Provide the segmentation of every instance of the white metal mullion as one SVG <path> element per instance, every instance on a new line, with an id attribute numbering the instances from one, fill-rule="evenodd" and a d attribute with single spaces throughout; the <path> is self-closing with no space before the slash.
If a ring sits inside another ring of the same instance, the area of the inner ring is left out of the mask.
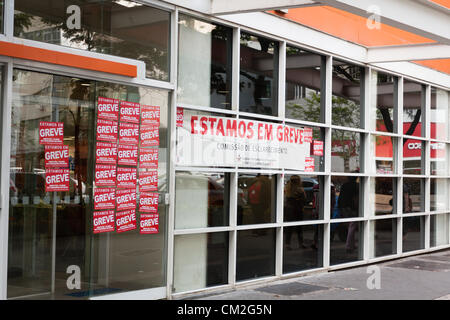
<path id="1" fill-rule="evenodd" d="M 403 216 L 402 218 L 403 210 L 403 138 L 397 138 L 397 147 L 395 151 L 395 157 L 396 161 L 395 165 L 397 174 L 399 174 L 399 178 L 397 178 L 397 184 L 395 202 L 395 206 L 396 212 L 399 217 L 397 220 L 397 254 L 401 254 L 403 249 L 402 250 L 403 232 Z M 404 81 L 403 77 L 397 77 L 397 85 L 394 89 L 396 94 L 395 97 L 396 108 L 394 110 L 397 120 L 395 125 L 397 133 L 401 135 L 403 134 L 403 85 Z"/>
<path id="2" fill-rule="evenodd" d="M 424 230 L 424 249 L 430 249 L 430 214 L 429 216 L 430 208 L 430 187 L 431 183 L 430 178 L 430 144 L 429 140 L 424 142 L 425 147 L 423 151 L 422 157 L 424 165 L 424 171 L 423 173 L 427 176 L 424 180 L 424 211 L 428 213 L 425 215 Z M 422 92 L 426 95 L 423 98 L 422 109 L 424 116 L 422 120 L 422 134 L 425 138 L 430 139 L 431 103 L 431 86 L 427 84 Z"/>
<path id="3" fill-rule="evenodd" d="M 170 133 L 170 138 L 169 177 L 169 207 L 167 221 L 167 248 L 166 293 L 168 299 L 172 299 L 173 276 L 174 268 L 174 252 L 175 206 L 175 180 L 176 140 L 176 126 L 177 92 L 177 80 L 178 66 L 177 62 L 178 48 L 178 10 L 176 7 L 175 10 L 171 15 L 171 60 L 170 58 L 171 81 L 174 85 L 175 90 L 172 93 L 172 99 L 169 123 Z"/>
<path id="4" fill-rule="evenodd" d="M 237 232 L 236 228 L 237 224 L 238 190 L 238 172 L 234 172 L 230 174 L 230 217 L 229 224 L 232 229 L 229 233 L 229 239 L 228 262 L 228 283 L 234 287 L 236 283 L 236 264 L 237 242 Z"/>
<path id="5" fill-rule="evenodd" d="M 8 277 L 7 273 L 8 265 L 8 234 L 9 212 L 9 197 L 10 183 L 9 174 L 10 170 L 11 136 L 11 119 L 13 68 L 12 61 L 5 65 L 3 69 L 2 106 L 1 135 L 2 146 L 1 147 L 1 167 L 0 198 L 1 204 L 0 217 L 0 257 L 3 257 L 0 261 L 0 300 L 7 300 L 7 283 Z"/>
<path id="6" fill-rule="evenodd" d="M 321 87 L 322 88 L 321 95 L 321 107 L 323 111 L 322 121 L 327 126 L 324 130 L 324 169 L 325 175 L 323 178 L 323 189 L 319 199 L 321 199 L 321 206 L 323 220 L 327 222 L 323 224 L 323 256 L 322 254 L 323 267 L 327 268 L 330 264 L 330 219 L 331 205 L 330 201 L 331 195 L 331 154 L 332 134 L 331 130 L 332 116 L 332 74 L 333 60 L 332 56 L 327 56 L 323 58 L 322 69 L 321 67 L 323 73 Z"/>
<path id="7" fill-rule="evenodd" d="M 276 195 L 276 223 L 281 226 L 276 228 L 276 242 L 275 246 L 276 250 L 275 265 L 275 276 L 282 276 L 283 256 L 283 228 L 281 225 L 283 222 L 284 190 L 284 174 L 278 174 L 276 184 L 277 184 Z"/>
<path id="8" fill-rule="evenodd" d="M 359 216 L 364 217 L 363 226 L 363 246 L 358 249 L 362 251 L 362 256 L 363 260 L 370 260 L 370 236 L 371 238 L 369 221 L 370 211 L 370 203 L 369 198 L 371 190 L 370 189 L 370 182 L 371 178 L 367 177 L 361 177 L 360 185 L 362 186 L 362 190 L 360 190 L 359 199 L 360 207 L 359 205 L 359 210 L 363 210 L 362 215 L 360 211 Z M 367 67 L 362 70 L 364 70 L 362 82 L 361 117 L 361 126 L 366 130 L 370 130 L 371 119 L 372 101 L 371 97 L 372 91 L 372 71 L 370 67 Z M 369 173 L 371 168 L 370 164 L 372 160 L 371 154 L 370 133 L 362 133 L 362 151 L 362 162 L 361 164 L 362 172 Z"/>
<path id="9" fill-rule="evenodd" d="M 285 97 L 286 75 L 286 41 L 280 41 L 279 44 L 278 71 L 278 113 L 277 113 L 279 118 L 284 119 L 285 117 Z"/>
<path id="10" fill-rule="evenodd" d="M 232 49 L 232 103 L 231 110 L 237 111 L 239 110 L 240 78 L 240 32 L 241 32 L 240 28 L 233 28 Z"/>
<path id="11" fill-rule="evenodd" d="M 12 41 L 14 34 L 14 0 L 5 0 L 3 6 L 4 4 L 4 16 L 3 14 L 4 19 L 3 24 L 4 22 L 4 34 L 9 41 Z"/>

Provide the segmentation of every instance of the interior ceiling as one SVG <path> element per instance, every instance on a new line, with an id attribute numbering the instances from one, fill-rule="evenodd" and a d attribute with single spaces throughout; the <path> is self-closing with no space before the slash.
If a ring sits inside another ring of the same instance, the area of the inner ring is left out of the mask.
<path id="1" fill-rule="evenodd" d="M 436 41 L 381 23 L 379 28 L 368 29 L 367 24 L 367 19 L 363 17 L 338 9 L 328 6 L 309 6 L 311 7 L 290 8 L 286 14 L 279 11 L 268 11 L 271 13 L 334 36 L 369 48 L 372 47 L 436 43 Z M 433 60 L 413 61 L 413 62 L 450 75 L 450 59 L 437 59 Z M 450 8 L 450 0 L 433 0 L 434 3 Z"/>

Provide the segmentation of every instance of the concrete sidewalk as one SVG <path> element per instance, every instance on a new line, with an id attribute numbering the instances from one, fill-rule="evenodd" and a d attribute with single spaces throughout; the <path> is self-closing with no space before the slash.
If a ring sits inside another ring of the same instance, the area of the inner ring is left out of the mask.
<path id="1" fill-rule="evenodd" d="M 357 267 L 344 270 L 299 277 L 246 287 L 226 292 L 189 296 L 188 300 L 321 300 L 325 299 L 332 300 L 391 300 L 395 299 L 406 300 L 414 299 L 425 300 L 439 299 L 444 300 L 450 300 L 450 249 L 437 252 L 388 261 L 372 265 L 380 267 L 380 289 L 369 289 L 367 285 L 368 279 L 373 273 L 368 273 L 368 266 Z"/>

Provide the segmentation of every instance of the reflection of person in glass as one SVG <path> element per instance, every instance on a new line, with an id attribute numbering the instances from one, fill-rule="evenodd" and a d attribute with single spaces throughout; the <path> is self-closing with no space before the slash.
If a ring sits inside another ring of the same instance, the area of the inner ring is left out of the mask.
<path id="1" fill-rule="evenodd" d="M 342 218 L 357 217 L 359 210 L 359 185 L 357 181 L 357 177 L 349 176 L 347 182 L 343 184 L 341 188 L 340 193 L 338 200 L 338 206 L 340 210 L 341 216 Z M 348 230 L 346 244 L 346 251 L 350 253 L 355 250 L 355 240 L 354 236 L 358 226 L 358 222 L 350 222 L 348 226 Z"/>
<path id="2" fill-rule="evenodd" d="M 270 214 L 271 206 L 271 184 L 269 179 L 267 176 L 258 174 L 251 185 L 248 191 L 249 197 L 249 203 L 252 209 L 253 223 L 260 223 L 269 222 L 270 218 L 266 217 Z"/>
<path id="3" fill-rule="evenodd" d="M 297 175 L 293 175 L 290 179 L 286 185 L 285 190 L 285 205 L 286 221 L 298 221 L 303 220 L 303 213 L 304 207 L 306 200 L 306 194 L 303 188 L 301 178 Z M 291 245 L 292 230 L 294 227 L 289 227 L 285 229 L 286 231 L 286 239 L 287 249 L 291 251 Z M 295 227 L 297 232 L 298 240 L 300 247 L 304 248 L 306 247 L 303 243 L 303 235 L 301 227 Z"/>

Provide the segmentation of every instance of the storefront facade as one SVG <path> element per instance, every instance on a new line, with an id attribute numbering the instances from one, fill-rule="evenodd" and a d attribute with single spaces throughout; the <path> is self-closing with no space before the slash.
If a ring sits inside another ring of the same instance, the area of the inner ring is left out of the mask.
<path id="1" fill-rule="evenodd" d="M 334 270 L 450 247 L 449 159 L 450 155 L 450 76 L 417 64 L 364 64 L 364 48 L 265 12 L 217 17 L 203 13 L 198 7 L 159 1 L 53 1 L 7 0 L 2 3 L 0 49 L 2 108 L 1 133 L 0 299 L 169 299 L 200 291 L 219 290 L 258 281 L 267 281 L 315 272 Z"/>

